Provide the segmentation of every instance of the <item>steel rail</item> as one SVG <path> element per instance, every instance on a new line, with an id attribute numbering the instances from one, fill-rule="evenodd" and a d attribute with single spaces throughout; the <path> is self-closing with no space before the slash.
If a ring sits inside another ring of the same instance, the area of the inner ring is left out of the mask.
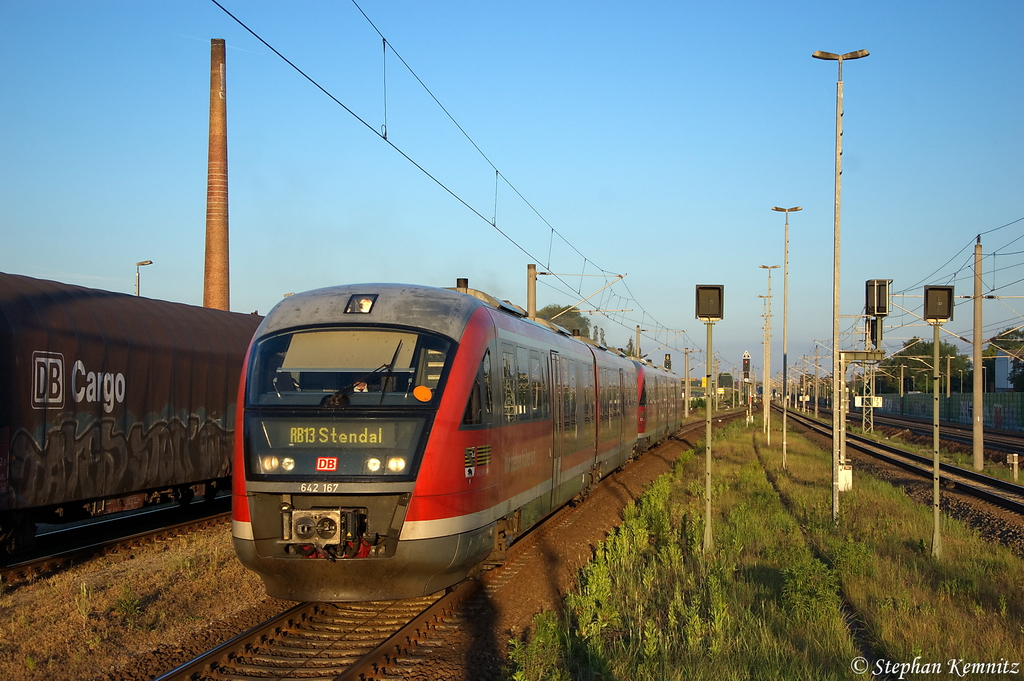
<path id="1" fill-rule="evenodd" d="M 1024 486 L 1013 483 L 947 463 L 940 463 L 940 479 L 966 490 L 971 494 L 1008 510 L 1024 514 Z M 894 446 L 876 442 L 867 438 L 847 433 L 848 447 L 851 443 L 857 450 L 869 455 L 923 476 L 930 477 L 932 464 L 931 458 L 919 455 Z M 831 439 L 832 428 L 799 414 L 795 419 L 805 426 Z M 1017 497 L 1013 499 L 978 486 L 983 485 Z"/>

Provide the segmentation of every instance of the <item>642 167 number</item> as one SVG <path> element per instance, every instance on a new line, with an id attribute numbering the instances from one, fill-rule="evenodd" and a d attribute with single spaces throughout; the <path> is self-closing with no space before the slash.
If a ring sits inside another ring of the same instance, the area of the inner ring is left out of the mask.
<path id="1" fill-rule="evenodd" d="M 327 483 L 311 482 L 309 483 L 301 483 L 300 488 L 300 492 L 309 493 L 336 493 L 340 487 L 340 483 Z"/>

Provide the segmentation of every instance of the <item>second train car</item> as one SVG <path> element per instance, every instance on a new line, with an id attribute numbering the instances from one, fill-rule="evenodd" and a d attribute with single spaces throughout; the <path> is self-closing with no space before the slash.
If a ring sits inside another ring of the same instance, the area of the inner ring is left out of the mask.
<path id="1" fill-rule="evenodd" d="M 528 319 L 521 309 L 466 287 L 447 289 L 395 284 L 336 286 L 287 297 L 268 314 L 252 339 L 238 400 L 243 437 L 236 438 L 232 540 L 242 563 L 262 578 L 269 596 L 300 601 L 356 601 L 413 597 L 433 593 L 458 583 L 482 562 L 500 560 L 513 539 L 637 454 L 679 428 L 682 410 L 678 376 L 572 335 L 549 322 Z"/>

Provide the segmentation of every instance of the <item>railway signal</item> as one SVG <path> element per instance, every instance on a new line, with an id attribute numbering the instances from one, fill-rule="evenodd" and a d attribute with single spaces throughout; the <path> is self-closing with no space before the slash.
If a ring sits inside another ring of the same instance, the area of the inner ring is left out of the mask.
<path id="1" fill-rule="evenodd" d="M 865 309 L 866 315 L 872 318 L 869 322 L 871 343 L 875 349 L 880 349 L 883 333 L 883 325 L 881 320 L 889 314 L 890 308 L 889 292 L 892 280 L 886 279 L 875 279 L 866 281 Z"/>
<path id="2" fill-rule="evenodd" d="M 724 318 L 724 285 L 696 285 L 696 317 L 707 325 L 707 341 L 705 407 L 706 416 L 705 439 L 705 492 L 706 502 L 703 550 L 706 555 L 713 549 L 713 540 L 711 522 L 711 397 L 715 392 L 715 378 L 713 370 L 713 336 L 712 331 L 714 323 Z"/>
<path id="3" fill-rule="evenodd" d="M 746 399 L 745 403 L 746 411 L 746 423 L 750 424 L 752 420 L 751 410 L 752 404 L 752 396 L 750 388 L 750 355 L 749 351 L 745 351 L 742 358 L 742 367 L 744 388 L 746 392 Z"/>
<path id="4" fill-rule="evenodd" d="M 931 553 L 932 557 L 937 559 L 942 557 L 942 545 L 940 525 L 940 501 L 939 418 L 939 369 L 940 325 L 952 319 L 953 315 L 953 296 L 954 288 L 950 286 L 924 286 L 924 320 L 933 325 L 933 537 Z"/>

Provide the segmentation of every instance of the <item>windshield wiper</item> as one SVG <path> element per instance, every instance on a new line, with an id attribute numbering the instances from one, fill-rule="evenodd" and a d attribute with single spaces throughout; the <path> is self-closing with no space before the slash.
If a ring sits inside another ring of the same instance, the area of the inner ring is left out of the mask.
<path id="1" fill-rule="evenodd" d="M 381 398 L 378 406 L 382 405 L 388 385 L 393 375 L 393 371 L 400 351 L 402 346 L 403 341 L 399 340 L 397 347 L 390 364 L 387 367 L 387 373 L 381 384 Z"/>
<path id="2" fill-rule="evenodd" d="M 321 407 L 337 408 L 349 406 L 349 396 L 355 391 L 355 387 L 361 383 L 366 383 L 369 378 L 387 369 L 387 375 L 381 386 L 381 400 L 379 404 L 383 404 L 386 384 L 387 380 L 391 377 L 401 349 L 403 341 L 400 340 L 390 363 L 384 364 L 370 372 L 366 373 L 359 377 L 349 385 L 325 397 L 320 403 Z"/>

